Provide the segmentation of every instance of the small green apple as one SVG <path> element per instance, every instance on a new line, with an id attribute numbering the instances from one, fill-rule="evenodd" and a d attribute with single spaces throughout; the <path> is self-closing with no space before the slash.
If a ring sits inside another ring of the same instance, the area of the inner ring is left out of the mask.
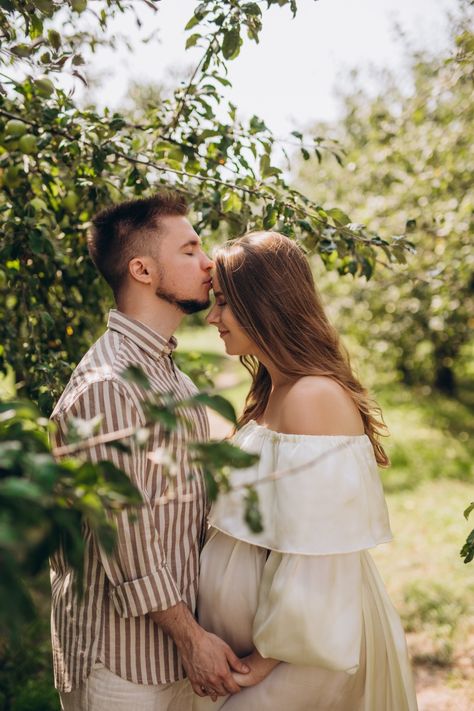
<path id="1" fill-rule="evenodd" d="M 9 166 L 5 171 L 3 175 L 3 182 L 8 188 L 13 189 L 17 188 L 20 185 L 21 181 L 19 174 L 19 168 L 15 166 Z"/>
<path id="2" fill-rule="evenodd" d="M 11 119 L 6 123 L 5 128 L 5 134 L 14 137 L 18 137 L 22 136 L 26 133 L 27 127 L 23 121 L 15 119 Z"/>
<path id="3" fill-rule="evenodd" d="M 87 7 L 87 0 L 71 0 L 71 6 L 73 10 L 79 13 L 82 13 Z"/>
<path id="4" fill-rule="evenodd" d="M 50 79 L 45 75 L 43 75 L 34 80 L 34 84 L 37 91 L 38 95 L 44 98 L 49 98 L 54 91 L 54 85 Z"/>
<path id="5" fill-rule="evenodd" d="M 38 149 L 37 141 L 36 137 L 32 134 L 25 134 L 20 138 L 19 143 L 19 148 L 24 154 L 31 155 L 36 153 Z"/>
<path id="6" fill-rule="evenodd" d="M 79 202 L 78 194 L 73 191 L 68 191 L 62 201 L 62 205 L 64 209 L 68 212 L 72 212 L 76 210 Z"/>

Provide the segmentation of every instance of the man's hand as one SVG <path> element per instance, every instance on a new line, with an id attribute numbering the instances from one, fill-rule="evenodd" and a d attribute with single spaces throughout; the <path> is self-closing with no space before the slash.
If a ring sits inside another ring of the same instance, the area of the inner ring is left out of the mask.
<path id="1" fill-rule="evenodd" d="M 209 695 L 214 700 L 219 696 L 238 693 L 241 686 L 233 679 L 232 671 L 244 676 L 249 670 L 248 666 L 242 662 L 225 642 L 215 635 L 207 632 L 200 627 L 185 604 L 181 602 L 176 605 L 163 611 L 149 613 L 151 617 L 166 633 L 172 637 L 177 646 L 182 658 L 183 665 L 195 693 L 202 697 Z"/>
<path id="2" fill-rule="evenodd" d="M 249 655 L 241 659 L 240 661 L 246 664 L 250 669 L 249 673 L 244 675 L 237 673 L 232 674 L 234 680 L 238 683 L 240 687 L 246 687 L 253 686 L 261 682 L 279 663 L 279 661 L 271 658 L 263 658 L 256 649 Z"/>
<path id="3" fill-rule="evenodd" d="M 240 689 L 239 685 L 233 678 L 232 671 L 239 673 L 243 678 L 248 671 L 248 667 L 240 661 L 229 646 L 218 637 L 199 628 L 199 631 L 189 643 L 180 648 L 183 664 L 194 691 L 200 696 L 209 695 L 214 700 L 219 696 L 238 693 Z"/>

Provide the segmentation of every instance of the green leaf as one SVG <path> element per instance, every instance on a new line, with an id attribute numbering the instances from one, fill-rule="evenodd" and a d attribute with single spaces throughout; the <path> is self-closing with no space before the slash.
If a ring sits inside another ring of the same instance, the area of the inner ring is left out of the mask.
<path id="1" fill-rule="evenodd" d="M 121 374 L 124 379 L 129 382 L 135 383 L 142 387 L 146 389 L 150 389 L 151 387 L 150 382 L 148 378 L 140 367 L 132 365 L 126 368 Z"/>
<path id="2" fill-rule="evenodd" d="M 114 526 L 110 522 L 106 521 L 98 525 L 95 529 L 95 533 L 99 542 L 101 547 L 110 555 L 112 554 L 116 546 L 116 530 Z"/>
<path id="3" fill-rule="evenodd" d="M 194 34 L 193 34 L 189 37 L 188 38 L 186 42 L 185 49 L 187 49 L 193 46 L 195 46 L 198 41 L 201 37 L 201 34 L 197 33 L 196 33 Z"/>
<path id="4" fill-rule="evenodd" d="M 96 470 L 104 477 L 105 481 L 109 484 L 110 488 L 108 493 L 110 497 L 115 498 L 117 494 L 126 498 L 128 502 L 132 504 L 137 503 L 142 503 L 143 499 L 142 495 L 139 490 L 134 485 L 128 476 L 111 462 L 106 460 L 102 460 L 95 465 Z"/>
<path id="5" fill-rule="evenodd" d="M 242 202 L 239 196 L 236 192 L 232 192 L 227 194 L 224 198 L 222 202 L 223 208 L 223 213 L 232 212 L 239 212 L 242 208 Z"/>
<path id="6" fill-rule="evenodd" d="M 222 51 L 225 59 L 234 59 L 238 55 L 240 47 L 241 41 L 239 30 L 236 28 L 232 28 L 232 29 L 225 31 L 222 46 Z"/>
<path id="7" fill-rule="evenodd" d="M 334 208 L 326 210 L 327 215 L 331 217 L 336 225 L 340 225 L 343 226 L 349 224 L 351 221 L 349 217 L 342 210 L 338 208 Z"/>
<path id="8" fill-rule="evenodd" d="M 281 169 L 271 165 L 270 156 L 266 153 L 261 156 L 260 162 L 260 169 L 263 177 L 269 177 L 274 175 L 278 175 L 281 173 Z"/>
<path id="9" fill-rule="evenodd" d="M 44 239 L 42 235 L 37 232 L 34 232 L 28 236 L 28 242 L 32 252 L 37 255 L 42 255 L 44 252 Z"/>
<path id="10" fill-rule="evenodd" d="M 273 205 L 268 205 L 266 208 L 264 217 L 263 221 L 263 225 L 264 229 L 268 230 L 272 229 L 275 225 L 277 221 L 278 217 L 278 212 L 277 208 Z"/>
<path id="11" fill-rule="evenodd" d="M 24 478 L 11 477 L 7 477 L 0 482 L 0 496 L 12 498 L 14 499 L 23 498 L 33 501 L 38 501 L 42 499 L 43 495 L 43 491 L 39 485 Z"/>
<path id="12" fill-rule="evenodd" d="M 249 123 L 250 134 L 251 132 L 252 134 L 267 131 L 268 129 L 264 121 L 257 116 L 253 115 L 250 120 Z"/>
<path id="13" fill-rule="evenodd" d="M 147 420 L 150 419 L 154 422 L 161 422 L 167 430 L 173 430 L 176 428 L 178 421 L 177 415 L 168 408 L 148 402 L 144 402 L 144 408 L 147 415 Z"/>
<path id="14" fill-rule="evenodd" d="M 470 514 L 474 509 L 474 502 L 470 502 L 472 503 L 466 508 L 464 512 L 464 516 L 466 519 L 466 520 L 468 519 Z"/>
<path id="15" fill-rule="evenodd" d="M 259 496 L 257 490 L 252 486 L 248 486 L 246 492 L 244 499 L 245 509 L 244 518 L 251 531 L 255 533 L 260 533 L 264 530 L 262 517 L 259 504 Z"/>
<path id="16" fill-rule="evenodd" d="M 9 51 L 13 54 L 18 57 L 23 58 L 29 57 L 30 54 L 34 51 L 33 47 L 24 43 L 21 43 L 11 47 Z"/>
<path id="17" fill-rule="evenodd" d="M 234 424 L 236 424 L 237 419 L 234 407 L 230 402 L 221 395 L 204 393 L 200 393 L 193 397 L 191 402 L 194 402 L 210 408 Z"/>
<path id="18" fill-rule="evenodd" d="M 56 50 L 60 49 L 61 43 L 61 35 L 56 30 L 52 29 L 48 30 L 48 40 L 51 46 Z"/>
<path id="19" fill-rule="evenodd" d="M 199 24 L 201 18 L 197 16 L 194 14 L 188 22 L 185 27 L 185 31 L 187 31 Z"/>
<path id="20" fill-rule="evenodd" d="M 209 462 L 214 467 L 221 467 L 228 466 L 236 468 L 247 468 L 259 461 L 259 456 L 254 454 L 249 453 L 241 449 L 227 440 L 218 442 L 214 441 L 203 443 L 195 443 L 191 445 L 191 449 L 197 460 Z"/>
<path id="21" fill-rule="evenodd" d="M 55 9 L 53 0 L 35 0 L 34 3 L 35 7 L 41 12 L 51 17 Z"/>
<path id="22" fill-rule="evenodd" d="M 466 564 L 470 562 L 474 559 L 474 530 L 472 530 L 468 536 L 465 543 L 462 548 L 460 552 L 461 557 L 464 558 L 464 563 Z"/>
<path id="23" fill-rule="evenodd" d="M 25 470 L 31 477 L 38 484 L 44 489 L 51 490 L 58 478 L 60 473 L 60 469 L 50 453 L 43 452 L 41 453 L 29 453 L 24 460 Z"/>
<path id="24" fill-rule="evenodd" d="M 110 441 L 109 446 L 116 449 L 122 453 L 129 454 L 132 452 L 131 447 L 123 442 L 124 441 L 117 440 L 115 441 Z"/>
<path id="25" fill-rule="evenodd" d="M 20 441 L 8 441 L 6 442 L 0 443 L 0 460 L 2 465 L 2 469 L 11 469 L 15 467 L 21 455 L 22 449 L 22 445 Z M 4 415 L 9 415 L 11 411 L 6 410 Z"/>
<path id="26" fill-rule="evenodd" d="M 217 482 L 209 468 L 204 468 L 204 478 L 208 497 L 211 502 L 215 501 L 217 499 L 219 492 L 219 487 Z"/>
<path id="27" fill-rule="evenodd" d="M 261 16 L 262 14 L 261 10 L 257 3 L 253 2 L 248 2 L 250 3 L 246 3 L 242 6 L 242 10 L 247 14 L 253 16 Z"/>

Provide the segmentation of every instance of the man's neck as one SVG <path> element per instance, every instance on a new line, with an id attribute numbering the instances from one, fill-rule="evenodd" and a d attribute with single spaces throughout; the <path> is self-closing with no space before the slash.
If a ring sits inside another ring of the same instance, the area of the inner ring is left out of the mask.
<path id="1" fill-rule="evenodd" d="M 155 297 L 153 304 L 142 303 L 138 303 L 129 299 L 122 299 L 117 302 L 117 309 L 126 315 L 144 324 L 158 333 L 167 340 L 169 340 L 180 324 L 184 314 L 175 306 Z"/>

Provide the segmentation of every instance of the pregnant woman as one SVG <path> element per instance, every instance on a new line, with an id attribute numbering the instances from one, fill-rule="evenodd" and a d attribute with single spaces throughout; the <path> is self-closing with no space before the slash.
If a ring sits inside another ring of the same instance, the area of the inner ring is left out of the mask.
<path id="1" fill-rule="evenodd" d="M 389 464 L 379 438 L 384 426 L 379 411 L 357 379 L 320 302 L 306 257 L 294 242 L 276 232 L 250 233 L 221 247 L 215 255 L 214 304 L 207 320 L 218 328 L 228 354 L 240 355 L 253 380 L 234 441 L 243 449 L 261 456 L 256 466 L 232 472 L 233 491 L 221 495 L 211 511 L 208 539 L 202 554 L 198 608 L 200 625 L 223 638 L 250 667 L 248 675 L 233 674 L 243 691 L 215 701 L 195 696 L 194 711 L 223 708 L 227 711 L 415 711 L 417 707 L 403 629 L 367 550 L 392 538 L 377 466 Z M 264 530 L 254 534 L 243 520 L 245 484 L 256 482 Z M 215 689 L 205 691 L 215 698 Z"/>

